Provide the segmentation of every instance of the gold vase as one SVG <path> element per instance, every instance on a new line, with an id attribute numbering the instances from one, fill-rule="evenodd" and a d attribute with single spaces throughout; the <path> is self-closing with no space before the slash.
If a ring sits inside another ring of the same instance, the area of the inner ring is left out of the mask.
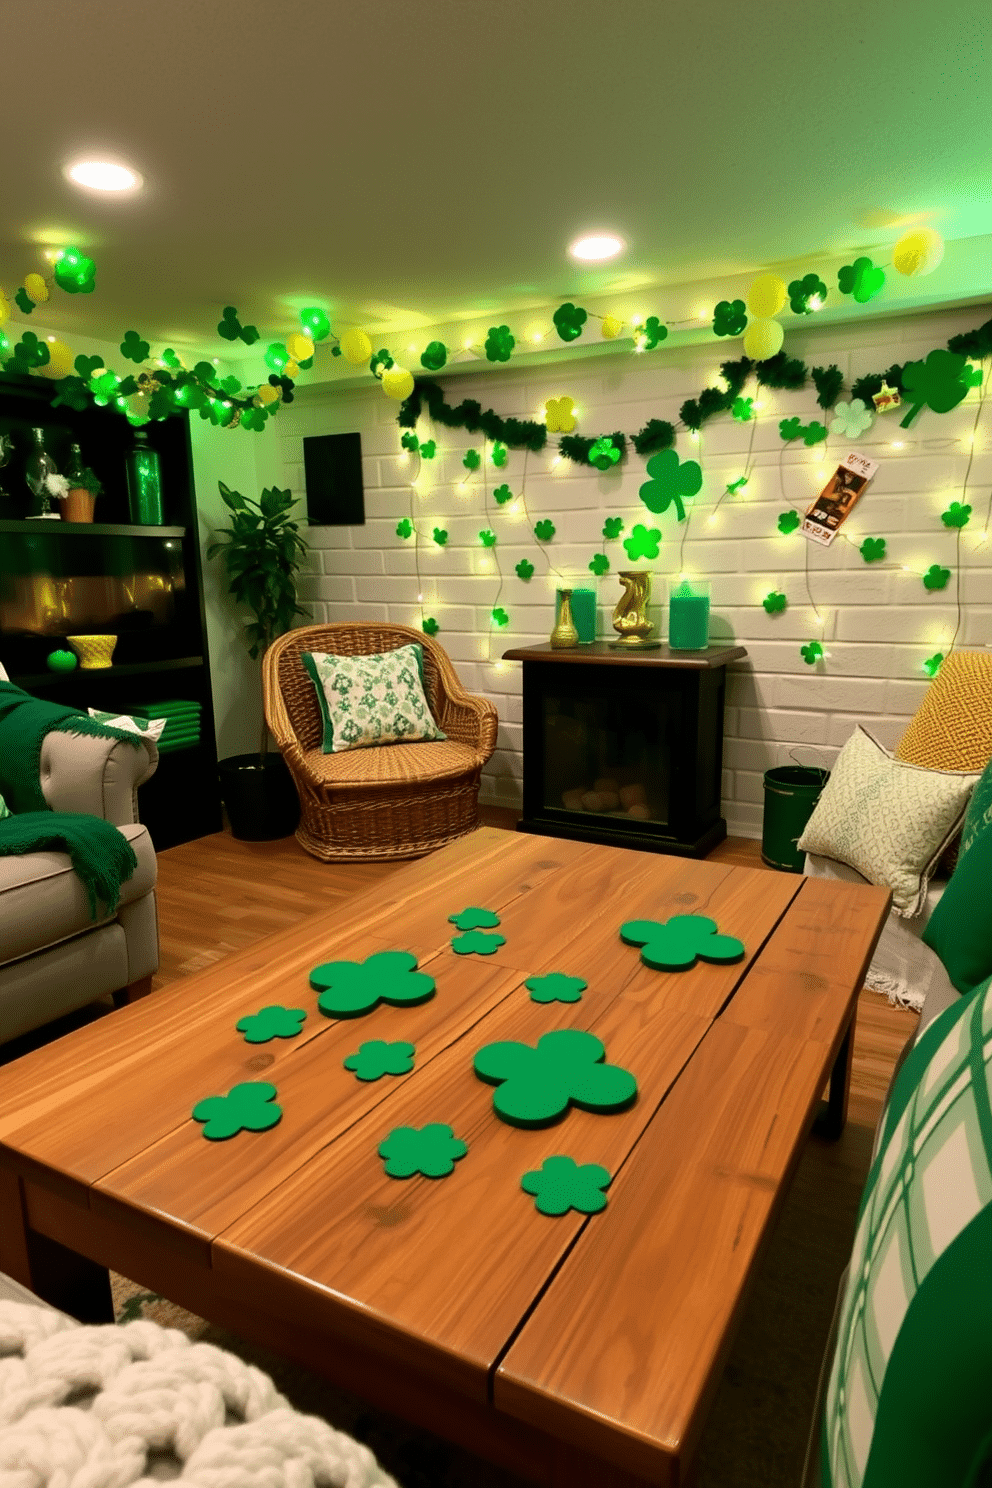
<path id="1" fill-rule="evenodd" d="M 610 643 L 611 648 L 629 650 L 659 649 L 661 642 L 649 638 L 655 626 L 647 617 L 647 609 L 650 593 L 650 573 L 646 571 L 628 571 L 617 573 L 624 591 L 616 606 L 612 619 L 613 627 L 618 633 L 619 639 Z"/>
<path id="2" fill-rule="evenodd" d="M 550 637 L 551 649 L 566 649 L 578 646 L 578 631 L 574 623 L 571 610 L 571 589 L 559 590 L 560 604 L 557 620 Z"/>

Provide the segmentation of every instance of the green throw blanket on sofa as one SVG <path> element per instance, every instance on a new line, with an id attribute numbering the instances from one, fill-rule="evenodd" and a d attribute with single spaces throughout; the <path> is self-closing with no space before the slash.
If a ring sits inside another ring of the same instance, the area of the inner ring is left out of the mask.
<path id="1" fill-rule="evenodd" d="M 96 722 L 78 710 L 45 702 L 33 697 L 11 683 L 0 681 L 0 795 L 14 814 L 0 821 L 0 855 L 18 855 L 47 849 L 68 852 L 74 868 L 87 889 L 92 917 L 99 916 L 98 899 L 103 901 L 106 915 L 115 912 L 122 883 L 132 876 L 137 860 L 130 844 L 117 827 L 92 814 L 52 812 L 45 801 L 40 782 L 40 757 L 44 736 L 53 731 L 118 739 L 138 748 L 142 742 L 137 736 Z"/>

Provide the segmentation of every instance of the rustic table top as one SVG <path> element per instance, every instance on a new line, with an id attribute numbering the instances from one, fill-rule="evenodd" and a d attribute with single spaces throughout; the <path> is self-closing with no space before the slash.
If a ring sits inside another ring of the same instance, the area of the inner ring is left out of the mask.
<path id="1" fill-rule="evenodd" d="M 81 1238 L 94 1225 L 106 1247 L 131 1234 L 168 1244 L 201 1281 L 320 1332 L 331 1344 L 354 1342 L 401 1376 L 425 1380 L 657 1482 L 674 1480 L 696 1440 L 754 1261 L 797 1158 L 888 909 L 888 891 L 485 829 L 398 871 L 377 888 L 5 1067 L 0 1091 L 0 1165 L 75 1214 Z M 544 1031 L 590 1029 L 605 1043 L 607 1060 L 635 1073 L 640 1093 L 630 1109 L 605 1116 L 574 1108 L 557 1125 L 532 1131 L 508 1126 L 493 1113 L 493 1088 L 473 1074 L 474 1051 L 498 1039 L 534 1043 Z M 307 974 L 317 962 L 363 958 L 380 949 L 410 950 L 438 985 L 431 1001 L 335 1022 L 319 1013 Z M 746 945 L 744 961 L 669 974 L 650 969 L 617 933 L 624 920 L 703 913 Z M 546 1218 L 520 1188 L 521 1176 L 558 1152 L 613 1173 L 604 1213 Z M 273 1129 L 211 1143 L 189 1113 L 200 1099 L 252 1078 L 274 1083 L 284 1115 Z M 376 1148 L 393 1127 L 445 1122 L 469 1147 L 450 1178 L 387 1178 Z M 414 1073 L 362 1084 L 341 1063 L 368 1039 L 407 1040 L 417 1045 Z M 456 956 L 448 916 L 471 904 L 497 911 L 505 943 L 493 956 Z M 234 1028 L 239 1018 L 274 1002 L 309 1012 L 300 1037 L 249 1046 Z M 586 979 L 589 987 L 576 1004 L 532 1002 L 523 980 L 555 970 Z"/>

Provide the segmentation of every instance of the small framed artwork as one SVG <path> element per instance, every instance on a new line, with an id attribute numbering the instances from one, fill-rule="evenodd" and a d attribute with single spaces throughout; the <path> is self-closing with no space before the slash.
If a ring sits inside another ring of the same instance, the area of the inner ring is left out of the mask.
<path id="1" fill-rule="evenodd" d="M 307 508 L 310 525 L 364 525 L 365 519 L 362 467 L 361 436 L 356 432 L 307 437 L 303 439 L 304 468 Z"/>

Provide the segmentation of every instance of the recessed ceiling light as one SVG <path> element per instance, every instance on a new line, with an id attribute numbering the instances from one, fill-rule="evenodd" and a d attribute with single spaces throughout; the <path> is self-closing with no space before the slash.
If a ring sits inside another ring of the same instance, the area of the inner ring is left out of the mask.
<path id="1" fill-rule="evenodd" d="M 142 185 L 142 176 L 133 170 L 117 163 L 94 160 L 76 161 L 66 167 L 64 173 L 68 179 L 74 183 L 95 191 L 108 192 L 120 192 L 134 190 Z"/>
<path id="2" fill-rule="evenodd" d="M 622 251 L 626 245 L 622 239 L 610 234 L 598 234 L 583 237 L 572 243 L 569 248 L 570 255 L 583 261 L 603 261 L 614 257 Z"/>

